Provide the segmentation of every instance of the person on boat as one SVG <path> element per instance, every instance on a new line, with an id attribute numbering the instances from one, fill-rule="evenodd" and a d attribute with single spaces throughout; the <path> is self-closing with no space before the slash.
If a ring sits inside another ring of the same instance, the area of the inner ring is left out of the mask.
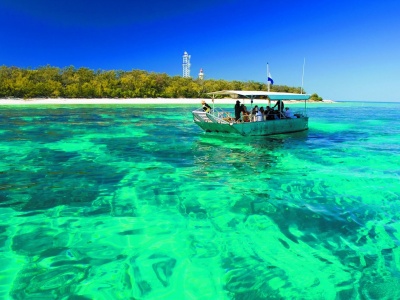
<path id="1" fill-rule="evenodd" d="M 284 102 L 282 100 L 278 100 L 274 106 L 273 107 L 273 108 L 277 107 L 279 112 L 279 116 L 280 114 L 281 113 L 282 113 L 284 109 Z"/>
<path id="2" fill-rule="evenodd" d="M 257 121 L 257 116 L 259 109 L 258 110 L 258 105 L 255 105 L 251 112 L 251 117 L 252 121 Z"/>
<path id="3" fill-rule="evenodd" d="M 277 110 L 273 110 L 275 109 L 271 108 L 271 119 L 276 120 L 281 119 L 283 115 L 283 113 L 282 113 Z"/>
<path id="4" fill-rule="evenodd" d="M 266 106 L 266 108 L 264 112 L 265 118 L 267 120 L 274 120 L 275 118 L 274 110 L 269 106 Z"/>
<path id="5" fill-rule="evenodd" d="M 211 107 L 204 101 L 206 100 L 202 100 L 202 104 L 203 110 L 204 112 L 209 113 L 211 111 Z"/>
<path id="6" fill-rule="evenodd" d="M 264 110 L 264 106 L 263 108 L 261 105 L 260 110 L 262 118 L 262 119 L 264 122 L 267 118 L 265 114 L 266 109 L 268 108 L 266 106 Z"/>
<path id="7" fill-rule="evenodd" d="M 241 107 L 240 102 L 241 101 L 237 100 L 234 108 L 235 114 L 235 121 L 239 121 L 241 117 L 242 108 Z"/>
<path id="8" fill-rule="evenodd" d="M 291 119 L 293 118 L 297 118 L 292 112 L 289 108 L 290 107 L 286 107 L 285 110 L 285 117 L 287 118 L 291 118 Z"/>
<path id="9" fill-rule="evenodd" d="M 241 110 L 243 118 L 243 122 L 250 122 L 250 118 L 249 115 L 250 115 L 249 111 L 248 111 L 246 106 L 243 104 L 241 104 Z"/>
<path id="10" fill-rule="evenodd" d="M 261 122 L 259 121 L 263 121 L 263 114 L 262 112 L 263 112 L 263 108 L 261 106 L 261 108 L 257 110 L 255 117 L 256 117 L 256 121 Z M 260 110 L 262 109 L 262 111 Z"/>

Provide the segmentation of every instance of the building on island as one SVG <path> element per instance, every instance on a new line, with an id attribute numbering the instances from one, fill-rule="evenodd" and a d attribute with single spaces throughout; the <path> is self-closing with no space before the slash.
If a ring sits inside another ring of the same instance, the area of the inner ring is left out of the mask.
<path id="1" fill-rule="evenodd" d="M 190 57 L 191 57 L 185 50 L 183 57 L 183 65 L 182 63 L 183 69 L 183 77 L 185 78 L 189 78 L 190 76 Z"/>
<path id="2" fill-rule="evenodd" d="M 198 78 L 199 80 L 203 80 L 204 78 L 204 73 L 202 68 L 201 67 L 199 74 L 198 73 Z"/>

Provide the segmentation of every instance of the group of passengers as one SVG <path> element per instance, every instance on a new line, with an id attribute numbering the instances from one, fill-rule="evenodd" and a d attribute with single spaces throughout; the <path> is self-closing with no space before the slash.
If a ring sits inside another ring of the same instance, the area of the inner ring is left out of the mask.
<path id="1" fill-rule="evenodd" d="M 288 118 L 297 118 L 288 107 L 284 108 L 284 104 L 282 100 L 278 100 L 275 105 L 271 108 L 270 106 L 266 106 L 266 108 L 256 106 L 249 112 L 244 104 L 240 104 L 238 99 L 234 108 L 235 112 L 235 122 L 251 122 L 271 120 L 281 119 Z M 277 107 L 277 110 L 274 108 Z"/>

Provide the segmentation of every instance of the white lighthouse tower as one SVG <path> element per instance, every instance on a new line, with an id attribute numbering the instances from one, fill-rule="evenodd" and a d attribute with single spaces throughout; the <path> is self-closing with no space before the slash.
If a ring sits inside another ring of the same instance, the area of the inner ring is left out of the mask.
<path id="1" fill-rule="evenodd" d="M 190 57 L 191 57 L 185 50 L 183 57 L 183 65 L 182 63 L 183 69 L 183 77 L 185 78 L 189 78 L 190 76 Z"/>
<path id="2" fill-rule="evenodd" d="M 201 67 L 199 74 L 198 73 L 198 78 L 199 80 L 203 80 L 204 78 L 204 73 L 202 68 Z"/>

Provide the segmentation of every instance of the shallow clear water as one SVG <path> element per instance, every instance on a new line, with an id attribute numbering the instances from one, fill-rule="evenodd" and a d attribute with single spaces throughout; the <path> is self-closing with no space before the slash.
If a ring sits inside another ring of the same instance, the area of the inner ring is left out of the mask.
<path id="1" fill-rule="evenodd" d="M 310 130 L 302 133 L 269 137 L 244 137 L 203 133 L 191 120 L 192 106 L 102 106 L 0 107 L 0 299 L 13 299 L 400 299 L 400 183 L 400 138 L 399 103 L 337 103 L 309 105 Z"/>

